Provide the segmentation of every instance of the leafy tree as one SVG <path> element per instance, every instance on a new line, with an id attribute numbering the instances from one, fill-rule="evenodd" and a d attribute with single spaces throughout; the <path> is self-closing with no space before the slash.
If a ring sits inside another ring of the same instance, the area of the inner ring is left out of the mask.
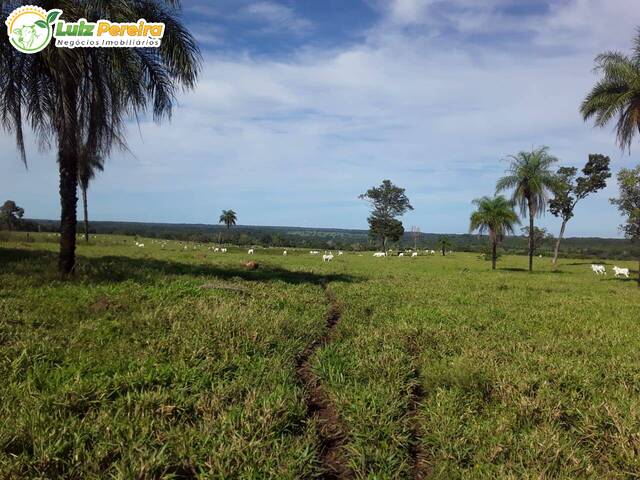
<path id="1" fill-rule="evenodd" d="M 84 148 L 78 164 L 78 181 L 82 195 L 84 219 L 84 228 L 85 242 L 89 243 L 89 231 L 88 208 L 88 190 L 90 182 L 94 179 L 98 172 L 104 171 L 104 159 L 99 155 L 93 155 Z"/>
<path id="2" fill-rule="evenodd" d="M 235 211 L 233 210 L 223 210 L 222 213 L 219 218 L 219 223 L 223 223 L 225 224 L 227 229 L 231 229 L 231 226 L 235 226 L 237 222 L 237 215 Z"/>
<path id="3" fill-rule="evenodd" d="M 17 206 L 15 202 L 11 200 L 7 200 L 0 208 L 0 221 L 10 231 L 16 228 L 18 228 L 21 223 L 22 219 L 24 215 L 24 209 Z"/>
<path id="4" fill-rule="evenodd" d="M 442 236 L 438 238 L 437 244 L 441 250 L 442 256 L 446 256 L 446 250 L 451 248 L 452 247 L 452 243 L 449 237 L 447 236 Z"/>
<path id="5" fill-rule="evenodd" d="M 200 58 L 196 42 L 179 20 L 179 2 L 175 0 L 122 0 L 115 2 L 68 0 L 54 2 L 69 20 L 107 18 L 120 22 L 143 18 L 165 23 L 164 36 L 160 48 L 56 48 L 52 45 L 38 54 L 24 55 L 10 45 L 5 28 L 0 31 L 0 119 L 6 131 L 15 133 L 17 145 L 22 161 L 27 164 L 23 132 L 26 123 L 38 134 L 42 145 L 54 145 L 57 150 L 61 212 L 59 271 L 66 276 L 73 273 L 75 264 L 78 172 L 83 146 L 93 155 L 106 159 L 114 146 L 124 147 L 125 122 L 129 116 L 139 117 L 150 109 L 156 122 L 171 115 L 178 87 L 193 88 L 199 72 Z M 14 6 L 14 1 L 0 0 L 0 11 L 5 12 Z"/>
<path id="6" fill-rule="evenodd" d="M 631 57 L 618 52 L 608 52 L 598 55 L 595 60 L 596 66 L 595 71 L 601 74 L 601 78 L 587 95 L 582 104 L 580 110 L 585 122 L 595 116 L 595 126 L 604 127 L 613 120 L 617 120 L 615 129 L 619 147 L 623 150 L 630 150 L 634 136 L 640 129 L 640 29 L 636 32 Z"/>
<path id="7" fill-rule="evenodd" d="M 380 186 L 371 188 L 366 192 L 358 197 L 369 202 L 372 208 L 371 214 L 368 218 L 370 235 L 381 242 L 382 248 L 386 252 L 387 240 L 397 241 L 404 235 L 404 228 L 401 222 L 396 218 L 403 215 L 408 211 L 413 209 L 408 198 L 405 193 L 405 189 L 399 187 L 395 185 L 389 180 L 384 180 Z"/>
<path id="8" fill-rule="evenodd" d="M 626 222 L 620 226 L 626 237 L 633 242 L 640 240 L 640 165 L 633 169 L 623 169 L 618 173 L 617 178 L 620 192 L 619 197 L 610 199 L 610 202 L 617 207 L 621 215 L 626 218 Z M 640 289 L 640 259 L 639 262 L 639 269 L 638 286 Z"/>
<path id="9" fill-rule="evenodd" d="M 562 219 L 562 223 L 559 235 L 556 242 L 552 263 L 556 267 L 560 244 L 565 232 L 567 223 L 574 215 L 574 210 L 578 202 L 591 194 L 605 188 L 607 179 L 611 177 L 609 165 L 610 161 L 609 157 L 598 154 L 591 154 L 586 165 L 582 170 L 583 176 L 576 178 L 577 169 L 573 167 L 560 167 L 557 172 L 557 182 L 553 190 L 555 196 L 549 202 L 549 210 L 553 215 Z"/>
<path id="10" fill-rule="evenodd" d="M 529 216 L 529 232 L 534 233 L 534 217 L 544 214 L 548 197 L 548 193 L 555 185 L 556 181 L 555 176 L 549 168 L 558 160 L 548 152 L 548 147 L 543 146 L 529 152 L 523 151 L 515 155 L 509 156 L 510 164 L 505 176 L 497 181 L 496 192 L 513 189 L 512 202 L 518 205 L 523 216 Z M 534 240 L 531 234 L 529 240 L 529 271 L 533 271 Z"/>
<path id="11" fill-rule="evenodd" d="M 497 248 L 507 234 L 514 233 L 514 226 L 520 223 L 518 216 L 513 209 L 513 205 L 502 196 L 498 196 L 491 198 L 485 196 L 472 202 L 477 206 L 477 210 L 472 213 L 470 220 L 470 232 L 478 231 L 481 236 L 488 231 L 491 248 L 492 269 L 496 270 L 497 254 Z"/>
<path id="12" fill-rule="evenodd" d="M 533 231 L 533 235 L 531 235 L 531 231 L 529 227 L 523 227 L 522 230 L 524 236 L 533 239 L 533 252 L 534 254 L 549 240 L 553 239 L 553 236 L 544 228 L 534 227 Z"/>

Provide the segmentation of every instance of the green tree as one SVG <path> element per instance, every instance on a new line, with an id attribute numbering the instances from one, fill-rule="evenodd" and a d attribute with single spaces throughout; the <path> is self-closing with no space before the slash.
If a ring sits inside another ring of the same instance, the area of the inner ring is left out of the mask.
<path id="1" fill-rule="evenodd" d="M 514 226 L 520 223 L 518 216 L 513 209 L 513 205 L 502 196 L 484 197 L 474 200 L 473 203 L 477 206 L 477 210 L 471 214 L 470 221 L 470 231 L 471 233 L 477 230 L 480 235 L 488 233 L 491 249 L 492 269 L 496 270 L 497 254 L 497 248 L 507 234 L 514 233 Z"/>
<path id="2" fill-rule="evenodd" d="M 577 177 L 577 169 L 573 167 L 560 167 L 557 172 L 557 182 L 553 189 L 554 197 L 549 202 L 549 209 L 552 215 L 561 218 L 562 222 L 560 232 L 556 242 L 552 264 L 556 266 L 559 253 L 560 243 L 563 238 L 568 221 L 574 216 L 574 210 L 578 202 L 591 194 L 605 188 L 607 179 L 611 177 L 609 157 L 598 154 L 591 154 L 586 165 L 582 170 L 583 176 Z"/>
<path id="3" fill-rule="evenodd" d="M 24 215 L 24 209 L 17 206 L 15 202 L 11 200 L 7 200 L 0 208 L 0 222 L 10 231 L 15 229 L 19 227 L 21 223 L 22 219 Z"/>
<path id="4" fill-rule="evenodd" d="M 533 235 L 531 235 L 530 227 L 526 227 L 522 228 L 523 235 L 527 238 L 533 238 L 533 254 L 537 253 L 540 248 L 548 241 L 553 239 L 553 236 L 544 228 L 540 228 L 535 226 L 533 230 Z"/>
<path id="5" fill-rule="evenodd" d="M 405 193 L 405 189 L 395 185 L 389 180 L 384 180 L 380 186 L 371 188 L 358 197 L 370 203 L 372 210 L 368 219 L 370 236 L 380 241 L 383 251 L 386 251 L 387 245 L 387 241 L 397 241 L 404 235 L 404 228 L 401 221 L 396 218 L 402 216 L 408 211 L 413 209 L 408 198 Z"/>
<path id="6" fill-rule="evenodd" d="M 85 149 L 83 149 L 78 166 L 78 182 L 82 194 L 83 212 L 85 242 L 89 243 L 89 230 L 88 207 L 88 190 L 90 182 L 94 179 L 98 172 L 104 171 L 104 163 L 103 158 L 99 155 L 93 155 Z"/>
<path id="7" fill-rule="evenodd" d="M 65 277 L 73 273 L 75 264 L 78 174 L 83 145 L 93 155 L 106 159 L 114 146 L 124 147 L 125 122 L 129 116 L 139 117 L 150 109 L 157 122 L 171 114 L 179 87 L 194 88 L 200 66 L 200 55 L 194 39 L 179 20 L 179 2 L 175 0 L 123 0 L 116 2 L 90 2 L 78 0 L 60 0 L 54 5 L 63 11 L 67 20 L 108 18 L 114 21 L 128 22 L 140 18 L 165 23 L 164 37 L 160 48 L 57 48 L 51 45 L 38 54 L 28 55 L 20 53 L 10 45 L 5 28 L 0 35 L 0 119 L 5 129 L 15 134 L 19 154 L 26 166 L 26 155 L 23 133 L 26 122 L 36 132 L 43 145 L 56 145 L 59 173 L 59 188 L 61 204 L 61 228 L 59 270 Z M 0 0 L 0 10 L 7 11 L 15 2 Z"/>
<path id="8" fill-rule="evenodd" d="M 596 65 L 595 70 L 601 77 L 585 98 L 581 106 L 580 111 L 585 121 L 595 117 L 595 126 L 604 127 L 612 121 L 616 119 L 616 133 L 618 146 L 623 150 L 630 150 L 633 139 L 640 129 L 640 29 L 636 32 L 631 57 L 618 52 L 608 52 L 598 55 L 595 60 Z"/>
<path id="9" fill-rule="evenodd" d="M 534 217 L 543 215 L 545 211 L 549 192 L 555 186 L 556 178 L 550 167 L 558 160 L 549 154 L 548 147 L 542 146 L 529 152 L 524 151 L 508 157 L 510 164 L 505 176 L 498 180 L 496 188 L 496 193 L 507 190 L 513 189 L 512 202 L 518 205 L 523 216 L 529 216 L 529 256 L 529 272 L 533 270 L 534 241 L 533 237 L 534 227 Z"/>
<path id="10" fill-rule="evenodd" d="M 442 256 L 446 256 L 446 250 L 451 248 L 452 247 L 452 243 L 449 237 L 447 236 L 442 236 L 438 238 L 437 244 L 441 250 Z"/>
<path id="11" fill-rule="evenodd" d="M 620 226 L 625 236 L 633 242 L 638 242 L 640 239 L 640 165 L 632 169 L 623 169 L 618 173 L 617 178 L 619 189 L 619 198 L 613 198 L 609 201 L 617 207 L 621 215 L 626 218 L 626 222 Z M 640 259 L 639 266 L 638 286 L 640 289 Z"/>
<path id="12" fill-rule="evenodd" d="M 231 226 L 235 226 L 237 221 L 237 215 L 235 211 L 233 210 L 223 210 L 222 213 L 219 218 L 219 223 L 223 223 L 225 224 L 227 229 L 231 229 Z"/>

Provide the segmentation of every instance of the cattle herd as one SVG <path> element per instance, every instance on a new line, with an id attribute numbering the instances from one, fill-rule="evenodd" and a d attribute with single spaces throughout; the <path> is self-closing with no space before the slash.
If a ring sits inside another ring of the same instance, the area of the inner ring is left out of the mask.
<path id="1" fill-rule="evenodd" d="M 629 278 L 629 268 L 622 268 L 614 265 L 613 269 L 615 277 L 619 277 L 623 276 Z M 594 274 L 599 275 L 606 275 L 607 273 L 604 265 L 596 264 L 591 264 L 591 268 Z"/>

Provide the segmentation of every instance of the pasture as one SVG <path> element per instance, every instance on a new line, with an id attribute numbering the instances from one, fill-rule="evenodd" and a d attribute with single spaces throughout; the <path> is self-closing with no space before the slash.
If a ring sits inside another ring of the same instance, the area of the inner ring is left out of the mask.
<path id="1" fill-rule="evenodd" d="M 56 237 L 31 234 L 3 238 L 0 250 L 0 478 L 442 478 L 632 478 L 640 476 L 640 295 L 634 279 L 614 279 L 610 260 L 605 277 L 592 274 L 589 260 L 562 260 L 558 272 L 551 272 L 549 258 L 537 259 L 534 274 L 526 273 L 527 257 L 505 256 L 495 272 L 475 254 L 374 258 L 371 253 L 346 253 L 327 263 L 307 250 L 257 249 L 253 255 L 232 246 L 226 254 L 212 252 L 205 246 L 139 239 L 145 248 L 136 247 L 132 237 L 99 236 L 86 245 L 79 241 L 77 274 L 73 281 L 59 281 L 56 271 Z M 249 272 L 243 265 L 248 260 L 259 262 L 259 269 Z M 619 265 L 635 272 L 636 264 L 618 261 Z"/>

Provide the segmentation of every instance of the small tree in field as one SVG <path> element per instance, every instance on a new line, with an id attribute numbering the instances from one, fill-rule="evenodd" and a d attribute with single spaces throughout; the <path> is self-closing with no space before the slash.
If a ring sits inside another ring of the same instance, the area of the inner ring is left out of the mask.
<path id="1" fill-rule="evenodd" d="M 231 226 L 235 226 L 237 222 L 237 215 L 235 211 L 233 210 L 223 210 L 221 216 L 220 214 L 219 223 L 223 223 L 225 224 L 227 229 L 231 229 Z"/>
<path id="2" fill-rule="evenodd" d="M 560 167 L 557 172 L 557 182 L 553 189 L 554 197 L 549 202 L 549 210 L 553 215 L 562 219 L 562 223 L 559 235 L 556 242 L 552 264 L 556 266 L 559 253 L 560 244 L 565 232 L 567 223 L 574 215 L 574 210 L 578 202 L 591 194 L 605 188 L 607 179 L 611 177 L 609 165 L 610 161 L 609 157 L 598 154 L 591 154 L 582 172 L 584 176 L 576 177 L 577 169 L 573 167 Z"/>
<path id="3" fill-rule="evenodd" d="M 626 222 L 620 226 L 626 237 L 633 242 L 640 240 L 640 165 L 633 169 L 623 169 L 618 173 L 617 178 L 620 191 L 619 198 L 613 198 L 610 200 L 612 204 L 617 206 L 621 215 L 626 218 Z M 638 286 L 640 289 L 640 258 L 639 261 L 639 267 Z"/>
<path id="4" fill-rule="evenodd" d="M 441 250 L 442 256 L 446 256 L 446 250 L 451 248 L 452 244 L 451 240 L 447 236 L 443 236 L 438 239 L 437 244 Z"/>
<path id="5" fill-rule="evenodd" d="M 405 189 L 396 186 L 389 180 L 384 180 L 381 185 L 377 187 L 373 187 L 363 194 L 358 197 L 371 203 L 372 209 L 371 214 L 368 218 L 370 230 L 370 235 L 374 238 L 378 239 L 381 243 L 383 251 L 386 251 L 388 240 L 394 241 L 398 241 L 404 233 L 404 228 L 401 222 L 396 218 L 403 215 L 408 211 L 413 209 L 408 198 L 405 193 Z"/>
<path id="6" fill-rule="evenodd" d="M 21 220 L 24 215 L 24 209 L 17 206 L 15 202 L 11 200 L 7 200 L 0 208 L 0 223 L 4 225 L 10 231 L 15 229 L 19 227 Z"/>
<path id="7" fill-rule="evenodd" d="M 496 270 L 497 254 L 497 247 L 502 241 L 505 235 L 510 233 L 514 233 L 514 226 L 520 222 L 518 216 L 514 210 L 512 204 L 506 200 L 503 196 L 497 196 L 493 198 L 484 197 L 473 201 L 478 210 L 471 214 L 470 223 L 470 232 L 478 230 L 479 234 L 488 233 L 491 246 L 491 251 L 492 269 Z"/>
<path id="8" fill-rule="evenodd" d="M 530 239 L 532 247 L 532 252 L 533 254 L 537 253 L 540 248 L 548 241 L 553 239 L 553 236 L 544 228 L 534 227 L 532 235 L 530 229 L 531 228 L 527 227 L 522 228 L 523 235 L 529 239 Z"/>

